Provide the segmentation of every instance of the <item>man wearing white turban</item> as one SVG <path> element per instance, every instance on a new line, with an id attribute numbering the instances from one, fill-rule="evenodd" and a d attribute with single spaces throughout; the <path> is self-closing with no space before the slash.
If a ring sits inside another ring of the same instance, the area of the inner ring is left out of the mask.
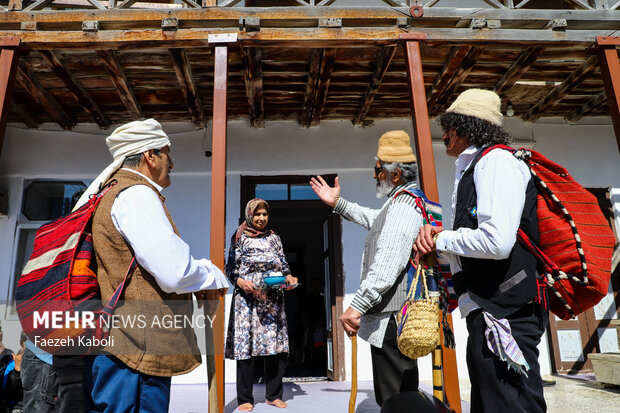
<path id="1" fill-rule="evenodd" d="M 201 299 L 207 296 L 206 289 L 224 295 L 229 284 L 223 273 L 207 259 L 196 260 L 190 255 L 189 247 L 180 237 L 177 229 L 165 205 L 161 190 L 170 185 L 169 172 L 174 165 L 170 156 L 170 141 L 157 121 L 150 119 L 142 121 L 133 121 L 118 128 L 105 140 L 114 160 L 92 183 L 78 202 L 76 209 L 104 186 L 112 185 L 102 199 L 93 217 L 92 230 L 97 266 L 97 276 L 103 302 L 107 302 L 123 280 L 134 257 L 138 265 L 126 283 L 123 293 L 124 304 L 116 308 L 115 316 L 151 316 L 192 317 L 191 292 Z M 111 339 L 102 354 L 87 359 L 84 380 L 86 410 L 90 412 L 126 411 L 131 412 L 164 412 L 168 410 L 171 376 L 187 373 L 199 365 L 201 359 L 192 325 L 157 327 L 149 321 L 140 328 L 113 325 L 110 332 Z"/>

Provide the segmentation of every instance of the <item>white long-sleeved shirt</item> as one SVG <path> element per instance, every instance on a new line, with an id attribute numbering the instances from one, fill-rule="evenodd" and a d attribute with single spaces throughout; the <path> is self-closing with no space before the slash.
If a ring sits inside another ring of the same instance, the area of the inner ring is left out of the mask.
<path id="1" fill-rule="evenodd" d="M 452 273 L 456 273 L 462 270 L 459 256 L 500 260 L 508 257 L 515 243 L 525 201 L 525 194 L 528 183 L 531 178 L 531 172 L 525 163 L 515 158 L 510 152 L 496 148 L 480 159 L 474 169 L 474 181 L 477 197 L 477 229 L 463 228 L 442 231 L 437 238 L 436 249 L 449 259 Z M 456 158 L 455 182 L 452 198 L 452 227 L 454 222 L 458 185 L 464 173 L 481 149 L 471 145 Z M 459 307 L 463 317 L 477 307 L 467 293 L 459 296 Z"/>
<path id="2" fill-rule="evenodd" d="M 134 185 L 119 193 L 111 209 L 111 216 L 115 227 L 133 249 L 137 262 L 154 277 L 159 286 L 164 292 L 180 294 L 210 289 L 229 288 L 230 284 L 220 269 L 207 259 L 196 260 L 191 256 L 189 246 L 175 233 L 166 215 L 158 195 L 150 188 L 145 185 Z M 158 185 L 147 177 L 132 169 L 123 168 L 123 170 L 138 174 L 146 179 L 161 192 L 162 187 Z"/>

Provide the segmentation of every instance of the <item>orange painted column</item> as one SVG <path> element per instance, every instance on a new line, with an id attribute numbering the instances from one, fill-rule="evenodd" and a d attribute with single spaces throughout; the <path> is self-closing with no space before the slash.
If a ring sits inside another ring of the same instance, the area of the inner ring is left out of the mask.
<path id="1" fill-rule="evenodd" d="M 420 180 L 423 191 L 431 201 L 439 202 L 438 189 L 434 156 L 432 145 L 428 112 L 423 75 L 419 41 L 426 40 L 426 35 L 422 33 L 404 33 L 399 36 L 403 43 L 407 68 L 409 89 L 413 104 L 413 119 L 415 134 L 415 143 Z M 443 333 L 441 328 L 441 350 L 443 379 L 445 395 L 445 401 L 453 412 L 461 413 L 461 401 L 456 356 L 455 350 L 443 346 Z M 454 331 L 451 314 L 448 314 L 448 321 L 452 330 Z"/>
<path id="2" fill-rule="evenodd" d="M 0 156 L 1 156 L 7 120 L 8 120 L 11 93 L 15 78 L 15 74 L 18 61 L 18 48 L 21 42 L 19 38 L 0 38 Z"/>
<path id="3" fill-rule="evenodd" d="M 225 267 L 226 209 L 226 145 L 227 131 L 227 86 L 228 64 L 228 47 L 224 45 L 216 45 L 215 50 L 214 84 L 212 145 L 211 209 L 210 236 L 210 260 L 224 272 Z M 213 328 L 214 359 L 215 363 L 217 394 L 217 410 L 210 400 L 209 405 L 209 413 L 224 412 L 224 325 L 224 298 L 219 301 Z M 208 395 L 212 396 L 211 390 Z"/>
<path id="4" fill-rule="evenodd" d="M 601 72 L 603 78 L 611 116 L 619 150 L 620 152 L 620 63 L 617 51 L 616 46 L 620 45 L 620 37 L 602 37 L 597 37 L 599 61 Z"/>

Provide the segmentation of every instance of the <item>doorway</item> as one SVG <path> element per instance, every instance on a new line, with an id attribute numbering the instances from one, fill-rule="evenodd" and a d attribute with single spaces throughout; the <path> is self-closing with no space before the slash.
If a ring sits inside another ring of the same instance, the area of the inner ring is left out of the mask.
<path id="1" fill-rule="evenodd" d="M 285 307 L 287 318 L 290 351 L 285 376 L 299 380 L 312 380 L 326 378 L 339 381 L 344 379 L 344 345 L 342 328 L 338 320 L 341 314 L 344 289 L 341 236 L 341 218 L 319 199 L 309 185 L 310 176 L 288 175 L 284 176 L 241 176 L 240 218 L 244 216 L 245 205 L 250 199 L 258 197 L 267 200 L 270 206 L 269 226 L 281 238 L 286 258 L 293 275 L 299 279 L 299 287 L 285 293 Z M 323 175 L 332 186 L 336 175 Z M 258 374 L 263 366 L 256 366 Z"/>

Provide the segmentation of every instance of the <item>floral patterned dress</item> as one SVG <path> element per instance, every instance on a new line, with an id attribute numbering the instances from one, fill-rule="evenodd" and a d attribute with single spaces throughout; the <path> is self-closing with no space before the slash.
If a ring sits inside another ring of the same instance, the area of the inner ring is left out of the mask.
<path id="1" fill-rule="evenodd" d="M 225 357 L 230 359 L 243 360 L 258 356 L 274 355 L 280 353 L 289 353 L 289 346 L 283 292 L 277 289 L 266 289 L 267 297 L 266 301 L 261 301 L 250 294 L 245 293 L 236 283 L 238 277 L 251 281 L 260 288 L 265 287 L 263 279 L 272 272 L 279 271 L 284 275 L 290 275 L 290 269 L 285 259 L 280 238 L 275 234 L 271 232 L 255 237 L 242 235 L 235 245 L 231 246 L 226 267 L 226 273 L 234 287 L 225 351 Z"/>

